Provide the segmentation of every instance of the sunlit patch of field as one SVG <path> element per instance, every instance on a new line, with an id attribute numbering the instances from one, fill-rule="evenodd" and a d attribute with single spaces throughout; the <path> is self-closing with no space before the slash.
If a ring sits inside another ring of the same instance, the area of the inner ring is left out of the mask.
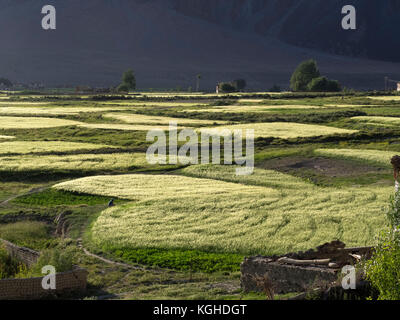
<path id="1" fill-rule="evenodd" d="M 349 104 L 324 104 L 324 107 L 331 108 L 362 108 L 375 107 L 379 107 L 379 105 L 367 105 Z"/>
<path id="2" fill-rule="evenodd" d="M 50 171 L 71 170 L 85 170 L 89 171 L 104 170 L 122 170 L 124 171 L 131 168 L 144 167 L 149 166 L 146 160 L 145 154 L 139 153 L 117 153 L 113 154 L 89 154 L 67 155 L 50 155 L 46 156 L 32 155 L 8 156 L 0 157 L 0 170 L 5 171 L 21 172 L 22 171 L 36 171 L 40 170 L 46 172 Z"/>
<path id="3" fill-rule="evenodd" d="M 0 139 L 15 139 L 15 136 L 10 136 L 0 135 Z"/>
<path id="4" fill-rule="evenodd" d="M 400 125 L 400 117 L 390 117 L 372 116 L 361 116 L 357 117 L 353 117 L 350 119 L 357 121 L 364 122 L 368 124 L 373 124 L 386 126 L 385 125 L 393 126 L 396 125 Z"/>
<path id="5" fill-rule="evenodd" d="M 44 115 L 77 115 L 80 113 L 89 113 L 102 112 L 117 111 L 125 110 L 125 108 L 111 107 L 0 107 L 0 114 L 31 115 L 29 114 Z"/>
<path id="6" fill-rule="evenodd" d="M 369 96 L 368 98 L 370 99 L 384 101 L 400 101 L 400 96 Z"/>
<path id="7" fill-rule="evenodd" d="M 19 106 L 23 106 L 42 105 L 47 105 L 51 103 L 49 102 L 41 102 L 23 101 L 0 101 L 0 105 L 11 105 L 15 106 L 15 105 Z"/>
<path id="8" fill-rule="evenodd" d="M 72 142 L 58 141 L 13 141 L 9 142 L 0 142 L 0 154 L 25 154 L 34 153 L 57 152 L 64 152 L 84 150 L 93 150 L 109 148 L 113 148 L 115 147 L 104 145 L 99 144 L 83 143 Z"/>
<path id="9" fill-rule="evenodd" d="M 330 157 L 346 158 L 358 160 L 362 160 L 376 163 L 387 166 L 391 166 L 390 161 L 392 157 L 399 153 L 395 151 L 383 151 L 379 150 L 359 149 L 316 149 L 315 153 L 319 155 Z"/>
<path id="10" fill-rule="evenodd" d="M 209 108 L 189 109 L 181 110 L 181 112 L 199 112 L 222 113 L 235 113 L 258 112 L 271 112 L 271 110 L 276 110 L 293 109 L 291 110 L 300 109 L 318 109 L 323 108 L 319 106 L 305 105 L 250 105 L 246 106 L 240 105 L 231 105 L 233 106 L 228 106 Z"/>
<path id="11" fill-rule="evenodd" d="M 262 137 L 272 137 L 286 139 L 303 137 L 321 136 L 339 134 L 351 134 L 357 132 L 356 130 L 351 130 L 332 127 L 308 124 L 272 122 L 273 123 L 260 123 L 242 124 L 226 126 L 215 128 L 209 128 L 199 129 L 197 130 L 212 135 L 217 133 L 224 129 L 233 130 L 241 130 L 254 129 L 255 133 L 255 138 Z"/>
<path id="12" fill-rule="evenodd" d="M 85 178 L 60 184 L 54 187 L 64 190 L 129 199 L 133 202 L 104 210 L 92 227 L 92 241 L 100 247 L 182 249 L 192 249 L 213 252 L 226 252 L 248 254 L 267 254 L 288 252 L 306 249 L 334 239 L 340 239 L 349 246 L 373 244 L 375 234 L 386 222 L 381 208 L 386 204 L 392 188 L 388 187 L 348 188 L 323 188 L 315 186 L 292 176 L 268 170 L 256 169 L 253 176 L 235 176 L 235 166 L 189 166 L 181 173 L 190 176 L 142 175 L 102 176 Z"/>
<path id="13" fill-rule="evenodd" d="M 0 116 L 0 129 L 27 129 L 46 128 L 68 126 L 72 126 L 80 124 L 80 123 L 76 121 L 60 119 L 36 117 L 18 117 Z"/>
<path id="14" fill-rule="evenodd" d="M 136 125 L 130 124 L 113 124 L 91 123 L 80 123 L 79 126 L 82 127 L 92 129 L 116 130 L 127 131 L 139 131 L 160 130 L 167 131 L 170 129 L 169 126 L 161 125 L 146 125 L 134 124 Z M 180 129 L 184 129 L 181 126 Z"/>
<path id="15" fill-rule="evenodd" d="M 250 104 L 255 103 L 261 103 L 265 100 L 263 99 L 239 99 L 238 102 L 241 103 L 246 103 Z"/>
<path id="16" fill-rule="evenodd" d="M 159 102 L 139 101 L 106 101 L 101 104 L 108 105 L 129 106 L 138 107 L 142 106 L 146 107 L 150 106 L 157 107 L 184 107 L 203 106 L 207 106 L 208 104 L 209 103 L 205 103 L 197 102 L 196 103 L 190 102 Z"/>
<path id="17" fill-rule="evenodd" d="M 118 120 L 132 124 L 156 124 L 165 125 L 171 122 L 175 122 L 181 124 L 189 126 L 203 125 L 224 124 L 228 123 L 225 121 L 201 120 L 197 119 L 175 118 L 158 116 L 154 116 L 138 114 L 111 113 L 109 113 L 102 116 L 106 118 L 110 118 Z"/>

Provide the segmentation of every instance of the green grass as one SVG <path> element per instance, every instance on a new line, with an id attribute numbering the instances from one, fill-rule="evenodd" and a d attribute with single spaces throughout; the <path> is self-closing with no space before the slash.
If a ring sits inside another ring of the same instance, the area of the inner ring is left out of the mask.
<path id="1" fill-rule="evenodd" d="M 19 154 L 42 153 L 60 153 L 76 151 L 94 151 L 100 149 L 113 149 L 114 147 L 105 145 L 97 144 L 82 143 L 59 141 L 12 141 L 8 142 L 0 142 L 0 155 L 13 154 Z"/>
<path id="2" fill-rule="evenodd" d="M 314 151 L 318 155 L 337 158 L 344 158 L 357 160 L 366 161 L 370 163 L 374 163 L 386 166 L 387 167 L 391 167 L 390 161 L 392 157 L 400 152 L 393 151 L 371 150 L 365 149 L 318 149 Z"/>
<path id="3" fill-rule="evenodd" d="M 107 205 L 111 198 L 109 197 L 105 197 L 89 195 L 61 191 L 53 189 L 48 189 L 39 193 L 27 195 L 14 199 L 13 202 L 18 204 L 31 206 L 42 206 L 46 207 L 59 206 L 65 206 L 86 205 L 90 206 L 97 205 Z M 116 203 L 120 203 L 117 200 Z"/>
<path id="4" fill-rule="evenodd" d="M 100 250 L 124 261 L 136 264 L 141 264 L 149 266 L 196 272 L 203 272 L 210 273 L 220 271 L 224 271 L 235 272 L 240 271 L 240 264 L 243 260 L 244 256 L 237 254 L 222 254 L 205 252 L 194 250 L 165 250 L 157 248 L 141 248 L 117 247 L 109 247 L 105 246 Z"/>
<path id="5" fill-rule="evenodd" d="M 16 223 L 4 224 L 0 224 L 0 238 L 7 240 L 16 244 L 22 246 L 39 250 L 50 247 L 54 246 L 58 241 L 50 235 L 51 231 L 49 225 L 43 222 L 33 221 L 21 221 Z"/>

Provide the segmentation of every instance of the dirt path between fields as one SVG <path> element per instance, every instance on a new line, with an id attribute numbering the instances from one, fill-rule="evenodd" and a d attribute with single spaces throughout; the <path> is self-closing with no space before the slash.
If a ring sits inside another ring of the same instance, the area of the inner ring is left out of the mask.
<path id="1" fill-rule="evenodd" d="M 48 185 L 48 186 L 41 187 L 32 189 L 29 191 L 25 193 L 12 196 L 1 202 L 0 205 L 1 206 L 7 205 L 9 202 L 17 198 L 34 194 L 39 193 L 45 190 L 50 188 L 51 186 Z"/>
<path id="2" fill-rule="evenodd" d="M 129 269 L 134 270 L 146 271 L 148 269 L 142 268 L 144 267 L 134 266 L 132 265 L 119 262 L 113 261 L 98 255 L 92 253 L 85 248 L 82 243 L 82 239 L 78 239 L 78 247 L 82 249 L 85 254 L 86 255 L 92 257 L 108 264 L 119 266 Z"/>

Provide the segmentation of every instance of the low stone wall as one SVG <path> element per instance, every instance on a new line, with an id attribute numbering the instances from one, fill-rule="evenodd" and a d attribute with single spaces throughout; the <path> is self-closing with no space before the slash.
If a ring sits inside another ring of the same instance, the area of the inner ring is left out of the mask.
<path id="1" fill-rule="evenodd" d="M 337 270 L 315 267 L 305 267 L 288 265 L 282 264 L 266 257 L 251 257 L 245 259 L 241 265 L 241 287 L 246 292 L 262 292 L 262 287 L 258 286 L 256 278 L 267 276 L 273 287 L 273 291 L 278 294 L 294 292 L 302 292 L 316 285 L 327 284 L 331 284 L 337 280 Z"/>
<path id="2" fill-rule="evenodd" d="M 32 266 L 36 262 L 39 257 L 39 252 L 33 250 L 28 248 L 22 247 L 20 247 L 8 241 L 1 239 L 0 240 L 0 244 L 4 244 L 3 245 L 9 254 L 13 257 L 27 265 L 28 267 Z"/>
<path id="3" fill-rule="evenodd" d="M 86 290 L 88 273 L 85 269 L 75 268 L 74 270 L 60 273 L 56 273 L 55 277 L 56 283 L 56 289 L 52 290 L 46 290 L 42 288 L 42 281 L 44 277 L 40 277 L 21 279 L 8 279 L 0 280 L 0 300 L 25 299 L 36 299 L 45 298 L 51 296 L 61 296 L 72 292 L 77 293 L 83 292 Z M 6 240 L 0 239 L 0 243 L 4 245 L 9 254 L 29 266 L 33 265 L 37 260 L 39 256 L 39 252 L 26 248 L 18 246 Z"/>

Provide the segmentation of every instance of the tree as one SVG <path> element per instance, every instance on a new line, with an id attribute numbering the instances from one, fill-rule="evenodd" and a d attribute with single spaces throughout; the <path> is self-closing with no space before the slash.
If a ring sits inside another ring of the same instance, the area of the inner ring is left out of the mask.
<path id="1" fill-rule="evenodd" d="M 317 77 L 319 78 L 314 78 L 308 85 L 307 87 L 308 91 L 317 92 L 337 92 L 341 90 L 341 87 L 338 81 L 334 80 L 330 80 L 325 77 Z"/>
<path id="2" fill-rule="evenodd" d="M 342 87 L 338 80 L 329 80 L 327 86 L 327 91 L 330 92 L 338 92 L 342 90 Z"/>
<path id="3" fill-rule="evenodd" d="M 118 86 L 117 91 L 120 92 L 129 92 L 130 88 L 128 85 L 129 84 L 123 83 L 122 83 Z"/>
<path id="4" fill-rule="evenodd" d="M 136 79 L 134 73 L 132 69 L 129 69 L 123 73 L 122 80 L 122 84 L 120 85 L 125 84 L 127 88 L 128 86 L 128 91 L 131 90 L 135 90 L 136 88 Z"/>
<path id="5" fill-rule="evenodd" d="M 232 82 L 232 84 L 236 89 L 238 91 L 242 91 L 247 85 L 246 80 L 242 79 L 237 79 Z"/>
<path id="6" fill-rule="evenodd" d="M 201 74 L 197 74 L 196 77 L 196 81 L 197 79 L 196 84 L 196 91 L 199 92 L 200 88 L 200 80 L 202 79 L 202 75 Z"/>
<path id="7" fill-rule="evenodd" d="M 237 91 L 235 85 L 234 87 L 231 83 L 225 82 L 223 82 L 218 84 L 219 88 L 220 91 L 224 93 L 228 93 L 235 92 Z"/>
<path id="8" fill-rule="evenodd" d="M 320 77 L 320 73 L 318 69 L 316 61 L 312 60 L 308 60 L 303 62 L 297 67 L 292 76 L 290 82 L 292 91 L 307 91 L 307 87 L 310 82 L 314 79 Z"/>
<path id="9" fill-rule="evenodd" d="M 12 87 L 13 85 L 11 81 L 5 78 L 0 78 L 0 85 L 3 85 L 8 88 Z"/>

